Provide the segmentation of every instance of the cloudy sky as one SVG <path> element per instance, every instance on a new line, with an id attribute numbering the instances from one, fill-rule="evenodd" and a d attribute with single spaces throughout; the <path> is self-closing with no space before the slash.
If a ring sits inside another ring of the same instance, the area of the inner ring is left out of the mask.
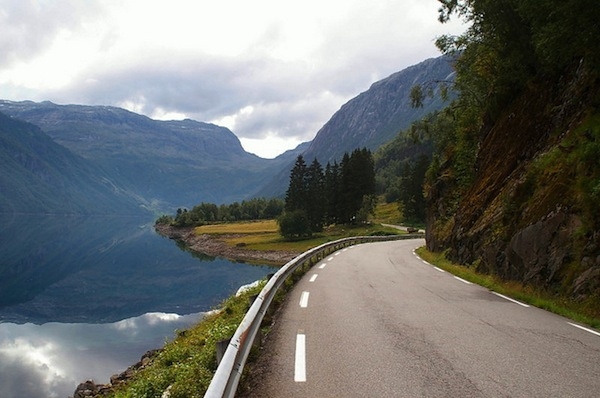
<path id="1" fill-rule="evenodd" d="M 48 100 L 61 104 L 114 105 L 158 119 L 193 119 L 229 127 L 240 139 L 247 150 L 263 157 L 272 157 L 314 137 L 319 128 L 347 101 L 369 88 L 371 84 L 409 66 L 440 54 L 434 45 L 435 38 L 444 33 L 460 33 L 464 28 L 458 23 L 441 25 L 437 20 L 438 0 L 209 0 L 0 0 L 0 99 L 41 101 Z"/>

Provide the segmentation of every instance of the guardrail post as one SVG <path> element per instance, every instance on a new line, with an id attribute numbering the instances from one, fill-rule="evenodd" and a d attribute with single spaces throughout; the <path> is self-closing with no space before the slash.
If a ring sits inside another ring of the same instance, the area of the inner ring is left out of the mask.
<path id="1" fill-rule="evenodd" d="M 216 354 L 217 366 L 220 364 L 227 349 L 231 341 L 231 339 L 226 339 L 224 340 L 218 341 L 216 344 Z"/>

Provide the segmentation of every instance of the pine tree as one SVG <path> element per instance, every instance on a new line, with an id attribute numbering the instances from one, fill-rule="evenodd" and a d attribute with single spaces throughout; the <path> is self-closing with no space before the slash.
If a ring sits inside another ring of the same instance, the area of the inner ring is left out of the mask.
<path id="1" fill-rule="evenodd" d="M 314 232 L 319 232 L 323 230 L 323 224 L 325 220 L 326 210 L 326 206 L 325 197 L 326 199 L 325 183 L 323 171 L 321 164 L 315 158 L 307 170 L 306 183 L 307 189 L 306 202 L 305 206 L 311 229 Z"/>
<path id="2" fill-rule="evenodd" d="M 305 205 L 307 198 L 307 168 L 303 156 L 299 155 L 297 158 L 294 166 L 290 173 L 290 180 L 288 189 L 285 198 L 285 210 L 289 212 L 296 210 L 305 210 Z"/>

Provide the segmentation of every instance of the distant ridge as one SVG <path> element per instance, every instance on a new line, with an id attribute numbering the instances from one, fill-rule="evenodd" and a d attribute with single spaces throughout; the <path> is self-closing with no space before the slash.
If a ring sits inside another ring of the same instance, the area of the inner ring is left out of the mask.
<path id="1" fill-rule="evenodd" d="M 339 161 L 345 152 L 351 153 L 354 149 L 365 147 L 374 151 L 391 140 L 398 134 L 409 127 L 414 121 L 419 120 L 428 114 L 445 106 L 439 95 L 439 81 L 452 81 L 454 77 L 452 57 L 442 56 L 441 57 L 429 59 L 394 74 L 371 85 L 369 89 L 344 104 L 320 130 L 303 154 L 308 163 L 316 157 L 323 166 L 328 162 Z M 288 164 L 283 170 L 257 192 L 257 196 L 280 196 L 284 194 L 292 164 Z M 410 91 L 415 84 L 431 87 L 436 95 L 425 100 L 422 108 L 412 108 L 410 98 Z"/>

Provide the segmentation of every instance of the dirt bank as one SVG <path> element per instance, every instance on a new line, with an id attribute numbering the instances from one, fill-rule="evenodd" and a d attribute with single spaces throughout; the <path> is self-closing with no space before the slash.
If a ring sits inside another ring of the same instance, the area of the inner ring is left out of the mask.
<path id="1" fill-rule="evenodd" d="M 283 265 L 301 253 L 297 252 L 269 250 L 265 251 L 251 250 L 243 247 L 235 246 L 231 246 L 225 241 L 229 238 L 238 237 L 243 235 L 231 234 L 222 234 L 218 235 L 204 234 L 198 235 L 194 232 L 194 228 L 182 228 L 163 225 L 155 225 L 155 228 L 158 233 L 171 239 L 183 242 L 189 250 L 215 257 L 223 257 L 234 261 L 255 262 L 269 263 L 275 265 Z"/>

